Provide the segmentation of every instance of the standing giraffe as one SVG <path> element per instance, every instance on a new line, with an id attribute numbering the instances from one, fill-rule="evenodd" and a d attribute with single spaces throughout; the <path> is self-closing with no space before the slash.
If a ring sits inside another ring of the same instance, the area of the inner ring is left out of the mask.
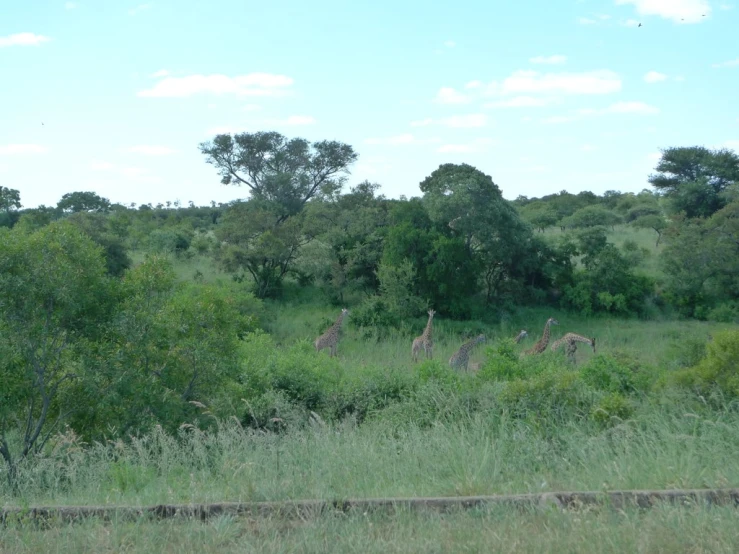
<path id="1" fill-rule="evenodd" d="M 340 337 L 340 333 L 343 320 L 350 313 L 345 307 L 333 325 L 313 342 L 317 352 L 325 348 L 330 348 L 330 357 L 335 356 L 338 342 Z"/>
<path id="2" fill-rule="evenodd" d="M 557 320 L 551 317 L 546 322 L 542 336 L 538 342 L 530 349 L 524 352 L 527 354 L 539 354 L 545 351 L 549 341 L 550 335 L 550 326 L 559 324 Z"/>
<path id="3" fill-rule="evenodd" d="M 574 362 L 577 348 L 577 342 L 581 342 L 590 345 L 595 354 L 595 338 L 590 338 L 574 333 L 568 333 L 553 343 L 550 348 L 554 351 L 559 348 L 562 344 L 566 344 L 566 349 L 565 351 L 568 359 Z"/>
<path id="4" fill-rule="evenodd" d="M 432 309 L 428 311 L 429 318 L 426 326 L 422 334 L 414 339 L 412 345 L 412 358 L 415 363 L 418 359 L 419 350 L 423 349 L 428 359 L 432 358 L 433 351 L 432 328 L 432 321 L 436 312 Z"/>
<path id="5" fill-rule="evenodd" d="M 465 343 L 450 357 L 449 362 L 450 366 L 455 369 L 462 367 L 467 371 L 470 351 L 478 344 L 485 341 L 485 336 L 482 334 Z"/>
<path id="6" fill-rule="evenodd" d="M 528 334 L 526 330 L 521 330 L 517 336 L 513 339 L 516 344 L 521 343 L 519 342 L 528 336 Z"/>

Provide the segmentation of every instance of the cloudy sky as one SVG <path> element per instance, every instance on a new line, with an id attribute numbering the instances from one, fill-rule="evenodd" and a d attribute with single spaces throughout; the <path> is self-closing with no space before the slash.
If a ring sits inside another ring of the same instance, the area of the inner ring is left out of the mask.
<path id="1" fill-rule="evenodd" d="M 421 195 L 417 184 L 443 162 L 470 163 L 492 176 L 507 198 L 571 191 L 642 190 L 661 148 L 677 146 L 739 147 L 739 39 L 739 6 L 732 0 L 521 0 L 516 2 L 385 0 L 359 3 L 340 0 L 207 0 L 153 0 L 149 3 L 121 0 L 3 0 L 0 22 L 0 185 L 19 189 L 24 206 L 54 205 L 66 191 L 91 190 L 116 202 L 194 201 L 198 205 L 244 197 L 247 190 L 223 184 L 198 151 L 198 144 L 222 132 L 273 130 L 311 140 L 336 139 L 353 145 L 360 155 L 348 183 L 369 179 L 380 184 L 388 197 Z"/>

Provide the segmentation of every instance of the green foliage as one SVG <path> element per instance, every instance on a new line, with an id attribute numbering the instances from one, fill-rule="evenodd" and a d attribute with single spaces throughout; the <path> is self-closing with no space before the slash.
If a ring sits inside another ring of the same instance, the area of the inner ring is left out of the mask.
<path id="1" fill-rule="evenodd" d="M 153 253 L 168 253 L 180 255 L 186 252 L 190 246 L 192 240 L 193 234 L 191 230 L 183 228 L 168 227 L 166 228 L 156 229 L 151 232 L 148 237 L 148 250 Z"/>
<path id="2" fill-rule="evenodd" d="M 494 345 L 487 347 L 486 352 L 486 361 L 480 369 L 478 373 L 478 378 L 484 381 L 509 380 L 524 377 L 525 370 L 520 362 L 516 344 L 513 339 L 504 339 L 499 341 Z"/>
<path id="3" fill-rule="evenodd" d="M 380 283 L 380 289 L 381 297 L 391 316 L 402 320 L 422 312 L 428 308 L 427 303 L 421 298 L 414 294 L 414 283 L 416 276 L 415 269 L 409 260 L 403 260 L 399 265 L 391 266 L 384 263 L 380 264 L 378 270 L 378 279 Z"/>
<path id="4" fill-rule="evenodd" d="M 110 207 L 110 200 L 101 197 L 90 190 L 86 192 L 74 192 L 64 194 L 58 203 L 57 208 L 69 213 L 86 212 L 107 212 Z"/>
<path id="5" fill-rule="evenodd" d="M 670 205 L 675 213 L 684 212 L 688 218 L 701 217 L 708 217 L 726 205 L 724 192 L 739 181 L 739 155 L 729 149 L 710 150 L 704 147 L 696 146 L 692 147 L 674 147 L 663 150 L 661 158 L 656 168 L 657 173 L 649 176 L 649 182 L 670 200 Z"/>
<path id="6" fill-rule="evenodd" d="M 433 381 L 450 388 L 458 388 L 460 384 L 460 373 L 451 370 L 447 364 L 440 360 L 423 360 L 418 365 L 416 371 L 421 383 L 426 383 Z"/>
<path id="7" fill-rule="evenodd" d="M 603 225 L 612 227 L 622 222 L 622 218 L 617 214 L 600 206 L 594 205 L 581 208 L 561 221 L 560 225 L 570 228 L 583 228 L 601 226 Z"/>
<path id="8" fill-rule="evenodd" d="M 526 379 L 515 379 L 507 382 L 499 397 L 502 407 L 516 417 L 527 419 L 534 418 L 545 418 L 552 423 L 573 417 L 581 417 L 589 413 L 595 401 L 595 396 L 593 392 L 585 383 L 577 371 L 560 371 L 554 372 L 548 371 Z"/>
<path id="9" fill-rule="evenodd" d="M 638 391 L 645 392 L 652 383 L 654 372 L 641 364 L 630 355 L 617 351 L 607 354 L 599 354 L 593 357 L 579 369 L 585 382 L 596 389 L 611 393 L 630 394 Z"/>
<path id="10" fill-rule="evenodd" d="M 634 413 L 634 407 L 631 401 L 618 392 L 612 392 L 601 399 L 594 407 L 591 412 L 591 417 L 595 422 L 604 427 L 620 423 L 630 418 Z"/>
<path id="11" fill-rule="evenodd" d="M 727 330 L 715 334 L 713 340 L 707 344 L 707 352 L 705 357 L 692 367 L 676 371 L 671 376 L 671 381 L 679 386 L 688 388 L 701 395 L 708 396 L 712 393 L 720 393 L 722 400 L 739 399 L 739 331 L 733 330 Z"/>

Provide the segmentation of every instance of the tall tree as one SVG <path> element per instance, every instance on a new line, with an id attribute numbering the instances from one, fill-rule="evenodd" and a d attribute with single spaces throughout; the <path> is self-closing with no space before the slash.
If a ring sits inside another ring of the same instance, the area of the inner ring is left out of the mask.
<path id="1" fill-rule="evenodd" d="M 311 143 L 301 138 L 288 139 L 278 132 L 263 132 L 233 134 L 219 134 L 211 141 L 200 144 L 201 153 L 205 155 L 207 163 L 214 165 L 221 176 L 223 184 L 235 184 L 247 186 L 254 197 L 260 197 L 278 207 L 275 214 L 279 223 L 300 212 L 305 204 L 318 193 L 333 194 L 343 185 L 342 174 L 346 174 L 350 165 L 359 157 L 350 145 L 335 141 L 320 141 Z"/>
<path id="2" fill-rule="evenodd" d="M 727 202 L 724 193 L 727 188 L 739 182 L 739 156 L 731 150 L 727 149 L 712 150 L 699 146 L 691 147 L 674 147 L 663 150 L 661 158 L 656 168 L 657 173 L 649 176 L 649 182 L 669 199 L 675 212 L 684 212 L 688 218 L 707 217 L 725 206 Z"/>
<path id="3" fill-rule="evenodd" d="M 110 207 L 110 201 L 90 191 L 65 193 L 57 205 L 58 208 L 66 212 L 107 212 Z"/>
<path id="4" fill-rule="evenodd" d="M 17 212 L 22 206 L 20 200 L 20 193 L 18 190 L 0 186 L 0 226 L 12 227 L 19 217 Z"/>

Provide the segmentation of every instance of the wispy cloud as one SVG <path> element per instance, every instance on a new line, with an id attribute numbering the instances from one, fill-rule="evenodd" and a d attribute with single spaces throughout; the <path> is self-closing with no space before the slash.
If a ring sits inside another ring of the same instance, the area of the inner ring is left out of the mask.
<path id="1" fill-rule="evenodd" d="M 712 64 L 712 67 L 717 68 L 728 67 L 732 67 L 739 66 L 739 58 L 736 58 L 736 59 L 723 62 L 717 63 Z"/>
<path id="2" fill-rule="evenodd" d="M 620 101 L 612 104 L 604 108 L 582 108 L 569 115 L 559 115 L 551 116 L 541 119 L 542 123 L 551 124 L 558 124 L 571 122 L 586 117 L 613 114 L 653 115 L 660 112 L 659 108 L 639 101 Z"/>
<path id="3" fill-rule="evenodd" d="M 141 4 L 129 10 L 128 13 L 130 16 L 134 16 L 139 14 L 140 13 L 150 10 L 152 6 L 152 5 L 147 3 L 145 4 Z"/>
<path id="4" fill-rule="evenodd" d="M 668 76 L 666 74 L 655 71 L 649 71 L 644 75 L 643 80 L 646 82 L 651 84 L 667 80 Z"/>
<path id="5" fill-rule="evenodd" d="M 17 155 L 29 155 L 46 153 L 49 150 L 44 146 L 36 144 L 8 144 L 4 145 L 0 145 L 0 155 L 12 156 Z"/>
<path id="6" fill-rule="evenodd" d="M 708 0 L 615 0 L 617 5 L 633 5 L 638 13 L 645 16 L 654 15 L 680 23 L 699 23 L 711 14 L 711 8 Z"/>
<path id="7" fill-rule="evenodd" d="M 161 69 L 152 74 L 151 73 L 151 77 L 156 78 L 160 78 L 168 76 L 170 73 L 169 71 L 165 69 Z"/>
<path id="8" fill-rule="evenodd" d="M 219 74 L 209 75 L 194 75 L 183 77 L 167 77 L 157 82 L 153 88 L 137 92 L 138 97 L 187 97 L 199 94 L 233 94 L 241 96 L 281 96 L 287 93 L 286 88 L 291 86 L 294 82 L 292 78 L 282 75 L 263 73 L 253 73 L 245 75 L 231 77 Z"/>
<path id="9" fill-rule="evenodd" d="M 405 133 L 403 134 L 380 138 L 367 138 L 363 143 L 373 145 L 389 145 L 396 146 L 400 145 L 423 144 L 437 142 L 440 140 L 435 138 L 421 139 L 410 133 Z"/>
<path id="10" fill-rule="evenodd" d="M 471 100 L 468 96 L 461 93 L 450 87 L 442 87 L 438 92 L 435 98 L 435 102 L 443 104 L 460 104 L 467 103 Z"/>
<path id="11" fill-rule="evenodd" d="M 0 38 L 0 47 L 19 46 L 37 46 L 51 40 L 50 38 L 46 36 L 28 32 L 23 32 L 1 37 Z"/>
<path id="12" fill-rule="evenodd" d="M 490 138 L 478 138 L 473 141 L 465 143 L 453 143 L 440 145 L 436 150 L 437 153 L 471 153 L 480 152 L 486 149 L 486 147 L 496 144 L 496 141 Z"/>
<path id="13" fill-rule="evenodd" d="M 468 128 L 483 127 L 487 125 L 488 121 L 488 115 L 480 113 L 473 114 L 457 115 L 438 119 L 427 118 L 420 120 L 410 122 L 410 126 L 415 127 L 419 127 L 433 125 L 441 125 L 453 128 Z"/>
<path id="14" fill-rule="evenodd" d="M 502 82 L 501 89 L 502 94 L 541 93 L 582 94 L 606 94 L 620 91 L 622 84 L 620 77 L 612 71 L 606 70 L 600 70 L 577 73 L 542 73 L 526 70 L 518 70 Z"/>
<path id="15" fill-rule="evenodd" d="M 530 63 L 539 64 L 562 64 L 567 61 L 567 57 L 563 55 L 552 55 L 548 56 L 539 56 L 533 57 L 529 59 Z"/>
<path id="16" fill-rule="evenodd" d="M 141 154 L 149 156 L 161 156 L 173 154 L 177 151 L 166 146 L 148 145 L 136 145 L 138 146 L 133 146 L 127 149 L 128 152 Z"/>
<path id="17" fill-rule="evenodd" d="M 66 10 L 70 10 L 74 9 L 78 7 L 78 4 L 75 2 L 66 2 L 65 4 L 65 8 Z"/>
<path id="18" fill-rule="evenodd" d="M 484 104 L 484 107 L 489 108 L 517 108 L 542 107 L 558 102 L 557 98 L 547 97 L 517 96 L 508 99 L 500 100 Z"/>
<path id="19" fill-rule="evenodd" d="M 93 160 L 90 164 L 90 169 L 97 171 L 109 171 L 114 169 L 115 165 L 107 161 Z"/>
<path id="20" fill-rule="evenodd" d="M 453 48 L 456 46 L 456 42 L 452 40 L 448 40 L 444 42 L 444 46 L 448 48 Z"/>

